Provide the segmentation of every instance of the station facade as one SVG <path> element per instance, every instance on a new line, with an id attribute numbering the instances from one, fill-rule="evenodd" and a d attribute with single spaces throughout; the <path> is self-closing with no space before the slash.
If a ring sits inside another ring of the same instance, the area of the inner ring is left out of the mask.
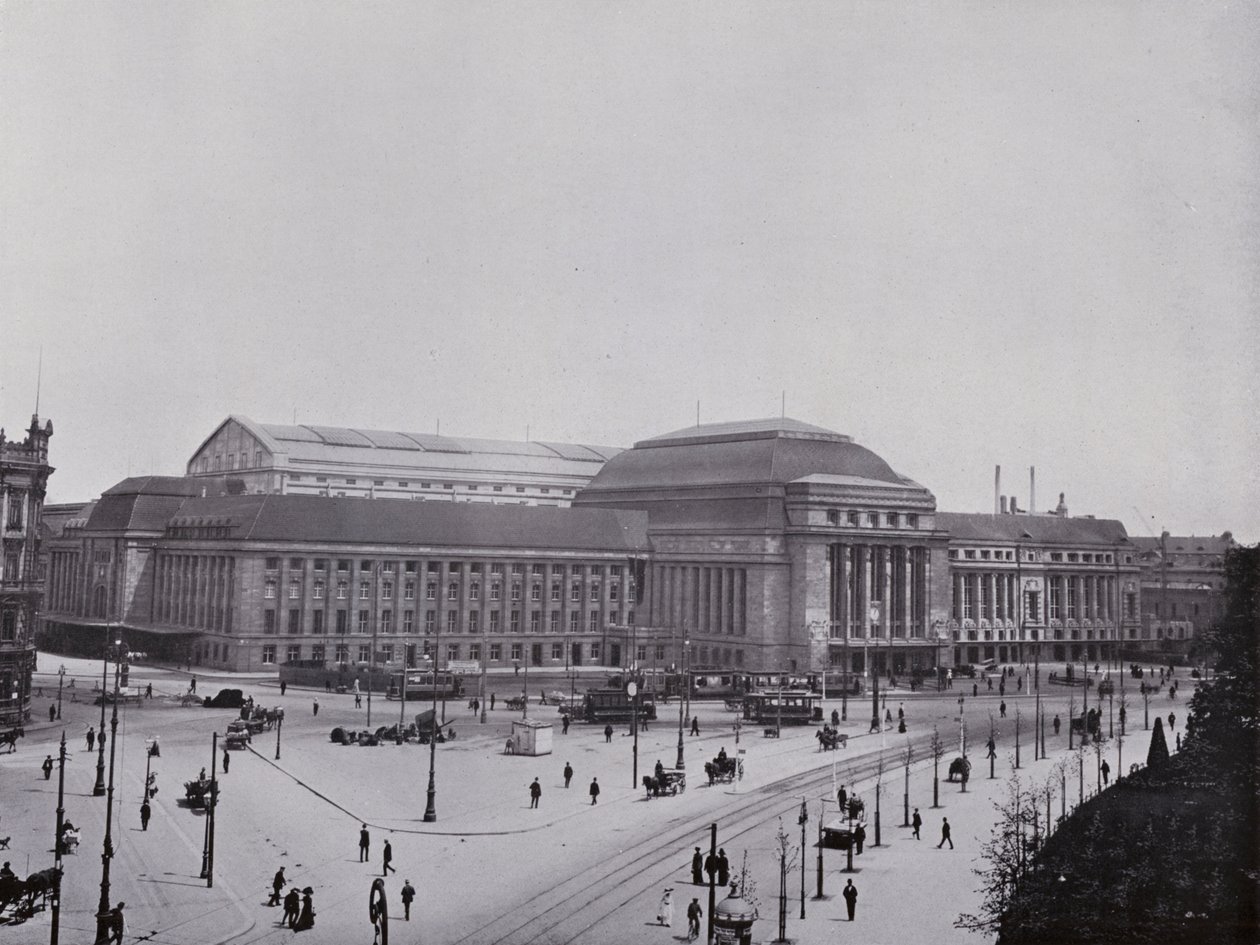
<path id="1" fill-rule="evenodd" d="M 129 478 L 57 524 L 49 538 L 45 631 L 50 646 L 96 653 L 112 627 L 123 627 L 131 649 L 217 668 L 251 671 L 292 660 L 323 661 L 330 667 L 423 665 L 426 655 L 498 668 L 651 665 L 803 674 L 826 669 L 904 676 L 958 663 L 1109 658 L 1141 621 L 1135 552 L 1120 523 L 1055 513 L 954 514 L 937 512 L 934 495 L 846 435 L 783 418 L 693 427 L 644 440 L 608 458 L 567 508 L 259 493 L 237 475 Z"/>

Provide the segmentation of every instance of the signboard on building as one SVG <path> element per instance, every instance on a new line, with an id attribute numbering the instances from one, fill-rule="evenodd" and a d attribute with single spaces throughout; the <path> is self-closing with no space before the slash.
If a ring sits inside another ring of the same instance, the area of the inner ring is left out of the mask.
<path id="1" fill-rule="evenodd" d="M 450 660 L 446 662 L 445 667 L 449 672 L 457 674 L 479 674 L 481 671 L 481 665 L 479 660 Z"/>

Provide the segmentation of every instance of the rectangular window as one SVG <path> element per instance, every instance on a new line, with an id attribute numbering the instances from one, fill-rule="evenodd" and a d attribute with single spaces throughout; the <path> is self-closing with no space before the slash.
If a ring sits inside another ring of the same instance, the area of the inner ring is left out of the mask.
<path id="1" fill-rule="evenodd" d="M 313 633 L 318 635 L 324 633 L 324 610 L 313 610 Z"/>
<path id="2" fill-rule="evenodd" d="M 360 633 L 365 633 L 369 631 L 368 622 L 368 612 L 365 610 L 361 610 L 357 612 L 357 631 Z"/>
<path id="3" fill-rule="evenodd" d="M 530 633 L 538 633 L 541 629 L 541 612 L 537 610 L 532 610 L 530 613 Z"/>
<path id="4" fill-rule="evenodd" d="M 511 566 L 511 574 L 515 576 L 523 575 L 524 571 L 524 565 L 520 563 L 513 563 Z"/>
<path id="5" fill-rule="evenodd" d="M 348 582 L 343 580 L 337 582 L 337 600 L 346 600 L 348 596 Z"/>
<path id="6" fill-rule="evenodd" d="M 1069 580 L 1067 591 L 1067 619 L 1075 619 L 1077 615 L 1077 589 L 1075 581 Z"/>
<path id="7" fill-rule="evenodd" d="M 563 644 L 559 643 L 553 643 L 551 646 L 551 660 L 559 660 L 563 658 Z"/>
<path id="8" fill-rule="evenodd" d="M 404 585 L 404 600 L 410 601 L 415 599 L 415 581 L 406 581 Z"/>
<path id="9" fill-rule="evenodd" d="M 338 571 L 347 572 L 350 570 L 350 563 L 349 559 L 338 559 L 337 566 Z"/>
<path id="10" fill-rule="evenodd" d="M 522 651 L 522 645 L 518 643 L 512 643 L 510 649 L 511 659 L 520 662 Z"/>
<path id="11" fill-rule="evenodd" d="M 640 663 L 647 661 L 647 646 L 641 644 L 636 647 L 636 660 Z"/>
<path id="12" fill-rule="evenodd" d="M 279 569 L 280 563 L 280 557 L 267 557 L 265 560 L 265 569 L 269 571 L 274 571 Z"/>
<path id="13" fill-rule="evenodd" d="M 510 613 L 510 619 L 509 630 L 513 633 L 520 633 L 520 610 L 512 610 Z"/>
<path id="14" fill-rule="evenodd" d="M 301 632 L 300 620 L 301 612 L 299 608 L 291 608 L 288 612 L 288 633 L 293 634 L 297 634 Z"/>
<path id="15" fill-rule="evenodd" d="M 343 635 L 348 633 L 348 612 L 344 609 L 340 609 L 336 611 L 336 633 Z"/>
<path id="16" fill-rule="evenodd" d="M 436 610 L 426 610 L 424 618 L 424 633 L 431 635 L 436 631 Z"/>
<path id="17" fill-rule="evenodd" d="M 459 594 L 459 586 L 457 582 L 452 582 L 448 584 L 447 593 L 447 599 L 450 601 L 458 600 Z"/>
<path id="18" fill-rule="evenodd" d="M 267 634 L 276 634 L 276 612 L 272 609 L 264 610 L 263 632 Z"/>
<path id="19" fill-rule="evenodd" d="M 571 584 L 570 595 L 570 602 L 580 602 L 581 598 L 581 584 L 575 581 Z"/>
<path id="20" fill-rule="evenodd" d="M 325 646 L 321 644 L 312 645 L 312 661 L 324 662 L 326 657 L 325 654 Z"/>
<path id="21" fill-rule="evenodd" d="M 301 588 L 299 580 L 292 580 L 289 582 L 288 595 L 290 600 L 295 600 L 300 599 L 300 592 Z"/>
<path id="22" fill-rule="evenodd" d="M 346 644 L 338 644 L 335 648 L 335 661 L 341 663 L 345 663 L 349 661 L 349 646 Z"/>
<path id="23" fill-rule="evenodd" d="M 469 660 L 479 661 L 481 658 L 481 645 L 478 643 L 469 643 Z"/>
<path id="24" fill-rule="evenodd" d="M 554 633 L 559 632 L 560 626 L 559 627 L 560 611 L 551 611 L 548 616 L 549 628 L 549 632 Z"/>
<path id="25" fill-rule="evenodd" d="M 364 573 L 369 573 L 373 571 L 374 562 L 370 560 L 360 560 L 359 572 Z"/>
<path id="26" fill-rule="evenodd" d="M 370 583 L 367 581 L 361 581 L 359 585 L 359 600 L 368 600 L 370 596 Z"/>
<path id="27" fill-rule="evenodd" d="M 501 660 L 501 644 L 495 643 L 489 644 L 489 661 L 497 661 Z"/>
<path id="28" fill-rule="evenodd" d="M 458 660 L 460 657 L 460 645 L 453 643 L 447 645 L 446 657 L 447 661 Z"/>
<path id="29" fill-rule="evenodd" d="M 291 662 L 297 662 L 301 657 L 301 649 L 300 645 L 291 645 L 286 647 L 286 661 Z"/>
<path id="30" fill-rule="evenodd" d="M 446 629 L 448 633 L 453 633 L 458 631 L 458 611 L 448 611 L 446 617 Z"/>
<path id="31" fill-rule="evenodd" d="M 574 610 L 569 613 L 569 633 L 578 633 L 580 630 L 580 621 L 581 615 L 579 611 Z"/>
<path id="32" fill-rule="evenodd" d="M 614 583 L 609 585 L 609 600 L 612 602 L 616 602 L 619 600 L 620 588 L 618 584 Z"/>
<path id="33" fill-rule="evenodd" d="M 324 600 L 325 584 L 323 580 L 316 580 L 313 585 L 313 598 L 316 600 Z"/>
<path id="34" fill-rule="evenodd" d="M 501 613 L 496 610 L 489 611 L 489 631 L 492 633 L 500 632 L 501 628 Z"/>
<path id="35" fill-rule="evenodd" d="M 358 647 L 358 662 L 363 663 L 367 663 L 371 661 L 371 653 L 370 644 L 360 644 Z"/>
<path id="36" fill-rule="evenodd" d="M 593 642 L 589 645 L 590 653 L 591 662 L 598 662 L 600 658 L 601 648 L 599 642 Z"/>
<path id="37" fill-rule="evenodd" d="M 490 601 L 499 601 L 501 598 L 501 586 L 499 582 L 492 582 L 490 586 Z"/>
<path id="38" fill-rule="evenodd" d="M 511 585 L 510 599 L 513 601 L 521 601 L 521 586 L 518 582 Z"/>
<path id="39" fill-rule="evenodd" d="M 533 583 L 531 586 L 531 590 L 530 601 L 541 601 L 542 597 L 542 588 L 540 583 Z"/>
<path id="40" fill-rule="evenodd" d="M 472 610 L 468 612 L 469 632 L 475 634 L 480 632 L 480 618 L 479 611 L 475 610 Z"/>
<path id="41" fill-rule="evenodd" d="M 598 631 L 599 625 L 598 621 L 599 617 L 599 613 L 598 610 L 591 610 L 589 613 L 589 619 L 588 630 L 593 633 Z"/>
<path id="42" fill-rule="evenodd" d="M 275 599 L 277 592 L 277 582 L 273 579 L 268 579 L 265 581 L 264 592 L 264 599 Z"/>
<path id="43" fill-rule="evenodd" d="M 380 631 L 388 634 L 394 632 L 393 619 L 393 612 L 390 608 L 381 610 Z"/>
<path id="44" fill-rule="evenodd" d="M 274 665 L 276 660 L 276 646 L 273 644 L 264 644 L 262 650 L 261 661 L 263 665 Z"/>
<path id="45" fill-rule="evenodd" d="M 425 600 L 436 600 L 437 586 L 436 582 L 430 582 L 432 581 L 426 583 L 426 587 Z"/>
<path id="46" fill-rule="evenodd" d="M 471 581 L 469 585 L 469 592 L 468 596 L 470 600 L 477 600 L 480 596 L 480 582 L 476 581 Z"/>
<path id="47" fill-rule="evenodd" d="M 558 582 L 553 582 L 550 591 L 550 600 L 554 602 L 559 602 L 561 599 L 561 584 Z"/>
<path id="48" fill-rule="evenodd" d="M 381 594 L 383 600 L 392 600 L 393 594 L 393 584 L 389 582 L 382 583 Z"/>

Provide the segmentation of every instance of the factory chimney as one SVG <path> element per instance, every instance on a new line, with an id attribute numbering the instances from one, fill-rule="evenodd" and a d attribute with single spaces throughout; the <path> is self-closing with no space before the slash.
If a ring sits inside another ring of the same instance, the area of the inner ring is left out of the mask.
<path id="1" fill-rule="evenodd" d="M 1002 510 L 1000 504 L 1001 472 L 1001 466 L 996 464 L 995 469 L 994 498 L 994 515 L 999 514 Z"/>
<path id="2" fill-rule="evenodd" d="M 1030 483 L 1029 506 L 1029 514 L 1036 514 L 1035 478 L 1035 466 L 1030 466 Z"/>

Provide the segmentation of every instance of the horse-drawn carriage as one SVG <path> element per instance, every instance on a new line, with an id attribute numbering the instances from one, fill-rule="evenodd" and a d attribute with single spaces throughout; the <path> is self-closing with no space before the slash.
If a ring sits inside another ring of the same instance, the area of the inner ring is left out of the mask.
<path id="1" fill-rule="evenodd" d="M 16 876 L 8 876 L 0 877 L 0 915 L 7 915 L 11 921 L 25 921 L 46 907 L 48 900 L 58 888 L 62 871 L 54 867 L 45 869 L 32 874 L 24 881 Z"/>
<path id="2" fill-rule="evenodd" d="M 819 751 L 834 750 L 840 748 L 847 748 L 847 743 L 848 735 L 824 725 L 823 728 L 816 732 L 816 737 L 819 742 Z"/>
<path id="3" fill-rule="evenodd" d="M 824 846 L 842 849 L 846 849 L 853 843 L 855 834 L 859 827 L 865 832 L 865 803 L 857 794 L 846 796 L 838 818 L 823 825 L 823 835 L 822 842 Z"/>
<path id="4" fill-rule="evenodd" d="M 951 782 L 959 780 L 965 783 L 969 780 L 970 776 L 971 766 L 970 760 L 964 756 L 959 756 L 951 761 L 948 770 L 947 780 Z"/>
<path id="5" fill-rule="evenodd" d="M 733 783 L 737 777 L 742 776 L 742 765 L 737 759 L 727 757 L 723 751 L 710 762 L 705 762 L 704 769 L 710 785 L 717 783 Z"/>
<path id="6" fill-rule="evenodd" d="M 505 705 L 508 710 L 517 711 L 523 711 L 526 705 L 526 696 L 516 696 L 508 697 L 503 700 Z"/>
<path id="7" fill-rule="evenodd" d="M 1090 708 L 1085 714 L 1071 718 L 1071 729 L 1074 734 L 1080 735 L 1088 728 L 1089 734 L 1095 738 L 1099 735 L 1101 728 L 1101 714 L 1098 710 Z"/>
<path id="8" fill-rule="evenodd" d="M 251 740 L 251 730 L 248 722 L 237 720 L 228 724 L 224 739 L 224 745 L 226 749 L 241 750 L 245 749 Z"/>
<path id="9" fill-rule="evenodd" d="M 672 796 L 684 792 L 686 785 L 686 777 L 684 771 L 663 768 L 658 766 L 655 771 L 654 775 L 646 775 L 641 779 L 649 799 L 667 794 Z"/>
<path id="10" fill-rule="evenodd" d="M 185 792 L 185 799 L 189 807 L 208 807 L 211 797 L 212 781 L 204 776 L 195 780 L 184 782 Z M 214 792 L 217 796 L 218 790 L 216 785 Z"/>
<path id="11" fill-rule="evenodd" d="M 24 736 L 24 729 L 20 726 L 4 732 L 0 732 L 0 746 L 7 746 L 8 753 L 13 753 L 16 749 L 16 744 L 18 740 Z"/>

